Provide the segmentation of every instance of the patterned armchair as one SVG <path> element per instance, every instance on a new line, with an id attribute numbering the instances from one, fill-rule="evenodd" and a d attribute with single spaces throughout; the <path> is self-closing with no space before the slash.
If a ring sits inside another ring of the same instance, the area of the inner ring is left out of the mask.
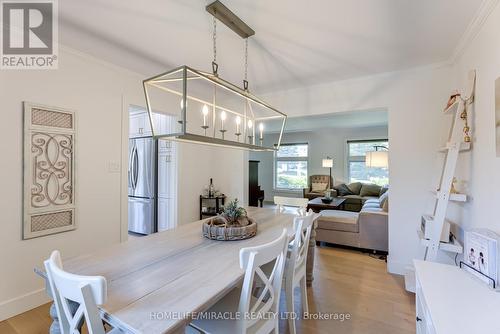
<path id="1" fill-rule="evenodd" d="M 321 183 L 333 185 L 333 180 L 328 176 L 330 175 L 311 175 L 309 178 L 308 187 L 303 189 L 303 196 L 304 198 L 308 198 L 310 200 L 315 198 L 324 196 L 325 192 L 328 187 L 326 184 L 325 189 L 325 190 L 321 191 L 312 191 L 312 183 Z M 330 179 L 330 184 L 329 181 L 329 177 Z"/>

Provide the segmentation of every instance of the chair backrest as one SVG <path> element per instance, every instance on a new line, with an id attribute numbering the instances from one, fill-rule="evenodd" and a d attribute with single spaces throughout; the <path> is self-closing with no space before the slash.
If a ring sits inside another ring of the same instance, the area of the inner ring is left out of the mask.
<path id="1" fill-rule="evenodd" d="M 333 186 L 333 178 L 332 178 L 328 175 L 311 175 L 309 178 L 308 184 L 309 190 L 311 187 L 313 182 L 314 183 L 327 183 L 332 186 Z"/>
<path id="2" fill-rule="evenodd" d="M 295 237 L 291 244 L 290 254 L 287 263 L 286 271 L 291 271 L 291 273 L 287 272 L 287 277 L 294 277 L 292 276 L 288 276 L 288 274 L 293 275 L 298 272 L 303 271 L 305 274 L 307 257 L 309 246 L 310 236 L 314 222 L 319 216 L 319 214 L 313 213 L 311 210 L 304 216 L 294 218 L 294 227 Z"/>
<path id="3" fill-rule="evenodd" d="M 68 334 L 79 333 L 78 329 L 81 325 L 84 318 L 85 319 L 89 334 L 105 334 L 104 326 L 100 318 L 97 306 L 105 303 L 107 296 L 107 288 L 106 279 L 101 276 L 84 276 L 72 274 L 63 270 L 60 254 L 58 251 L 53 251 L 49 259 L 44 262 L 47 274 L 61 325 L 62 334 Z M 69 302 L 73 302 L 79 305 L 75 312 Z"/>
<path id="4" fill-rule="evenodd" d="M 264 332 L 268 333 L 277 326 L 278 318 L 269 317 L 270 312 L 278 315 L 280 298 L 281 287 L 287 251 L 288 235 L 287 229 L 284 229 L 280 237 L 269 243 L 253 247 L 243 248 L 240 251 L 240 267 L 245 270 L 245 275 L 241 293 L 238 311 L 243 315 L 251 314 L 256 315 L 265 315 L 261 317 L 257 316 L 249 318 L 244 316 L 239 322 L 239 333 L 246 333 L 248 329 L 254 326 L 259 327 L 259 332 Z M 258 297 L 252 298 L 252 290 L 259 279 L 264 285 Z M 261 268 L 262 266 L 273 261 L 274 261 L 274 266 L 268 277 Z"/>
<path id="5" fill-rule="evenodd" d="M 297 207 L 297 211 L 299 215 L 303 215 L 306 213 L 306 209 L 308 205 L 309 200 L 306 198 L 298 198 L 288 197 L 278 196 L 274 196 L 274 202 L 277 206 L 277 210 L 281 212 L 285 210 L 284 206 Z"/>

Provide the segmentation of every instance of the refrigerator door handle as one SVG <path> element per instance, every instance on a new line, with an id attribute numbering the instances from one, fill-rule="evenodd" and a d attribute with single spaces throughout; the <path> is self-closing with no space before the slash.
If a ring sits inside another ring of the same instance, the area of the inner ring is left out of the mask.
<path id="1" fill-rule="evenodd" d="M 135 148 L 133 158 L 134 159 L 133 163 L 134 167 L 133 166 L 134 182 L 134 190 L 137 186 L 138 178 L 138 166 L 139 162 L 138 159 L 138 155 L 137 148 Z"/>
<path id="2" fill-rule="evenodd" d="M 133 176 L 133 159 L 134 147 L 133 147 L 130 153 L 129 161 L 128 174 L 128 178 L 130 186 L 134 189 Z"/>

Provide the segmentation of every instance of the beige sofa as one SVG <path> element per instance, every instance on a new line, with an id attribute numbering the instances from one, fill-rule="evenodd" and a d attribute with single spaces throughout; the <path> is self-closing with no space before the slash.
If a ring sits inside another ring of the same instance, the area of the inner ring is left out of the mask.
<path id="1" fill-rule="evenodd" d="M 365 249 L 388 252 L 388 194 L 384 194 L 378 199 L 370 199 L 366 200 L 360 213 L 355 212 L 336 210 L 325 210 L 321 212 L 317 222 L 316 235 L 316 243 L 329 243 L 348 246 Z"/>
<path id="2" fill-rule="evenodd" d="M 334 190 L 333 196 L 346 199 L 343 204 L 344 210 L 358 212 L 360 212 L 366 200 L 377 199 L 389 188 L 383 187 L 370 183 L 353 182 L 347 185 L 343 184 L 337 185 Z M 339 190 L 342 186 L 349 191 L 349 194 L 344 194 Z"/>

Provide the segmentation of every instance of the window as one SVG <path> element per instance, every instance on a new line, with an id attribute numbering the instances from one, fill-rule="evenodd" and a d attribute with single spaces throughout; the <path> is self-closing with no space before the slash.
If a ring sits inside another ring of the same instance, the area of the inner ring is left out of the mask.
<path id="1" fill-rule="evenodd" d="M 302 144 L 282 144 L 277 152 L 275 152 L 275 189 L 296 190 L 307 187 L 308 179 L 308 144 L 300 143 Z"/>
<path id="2" fill-rule="evenodd" d="M 383 168 L 367 167 L 365 164 L 366 152 L 373 151 L 375 150 L 374 146 L 382 146 L 389 147 L 388 140 L 364 140 L 362 141 L 348 141 L 348 176 L 349 182 L 355 182 L 374 183 L 380 185 L 385 185 L 389 184 L 389 176 L 387 168 Z"/>

